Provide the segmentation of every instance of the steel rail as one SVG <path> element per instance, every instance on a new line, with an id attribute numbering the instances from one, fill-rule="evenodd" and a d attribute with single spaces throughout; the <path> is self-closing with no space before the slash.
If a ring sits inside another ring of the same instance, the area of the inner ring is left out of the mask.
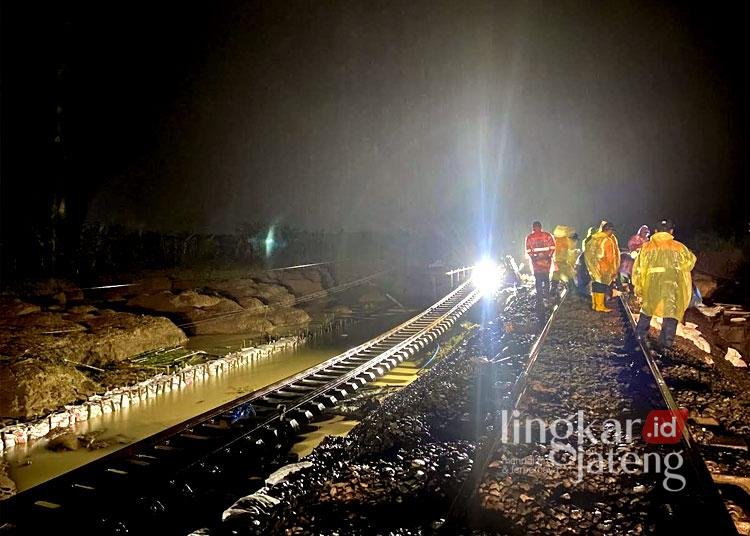
<path id="1" fill-rule="evenodd" d="M 479 291 L 474 290 L 446 312 L 442 314 L 428 325 L 409 337 L 327 384 L 293 402 L 287 406 L 284 412 L 287 416 L 309 404 L 329 391 L 333 391 L 348 383 L 353 379 L 358 377 L 363 373 L 373 369 L 393 357 L 399 363 L 403 362 L 408 355 L 416 354 L 418 350 L 423 348 L 426 344 L 419 348 L 412 348 L 416 343 L 425 337 L 430 337 L 445 322 L 453 322 L 452 315 L 461 315 L 477 301 L 480 296 Z M 283 418 L 281 414 L 276 414 L 257 424 L 253 429 L 206 455 L 214 454 L 273 424 Z M 321 369 L 320 365 L 313 368 L 319 371 L 331 368 L 330 366 Z M 395 367 L 397 363 L 392 362 L 388 369 Z M 416 318 L 424 317 L 424 313 L 415 317 Z M 453 292 L 448 296 L 453 296 L 459 292 Z M 314 376 L 314 374 L 309 374 L 304 377 Z M 433 339 L 437 338 L 436 334 Z"/>
<path id="2" fill-rule="evenodd" d="M 685 422 L 682 431 L 681 443 L 684 445 L 688 460 L 698 479 L 700 487 L 707 492 L 708 505 L 712 509 L 707 514 L 712 516 L 716 523 L 717 534 L 737 534 L 737 530 L 725 506 L 717 488 L 692 436 L 687 422 Z M 627 294 L 620 294 L 618 302 L 626 322 L 626 328 L 630 329 L 632 338 L 636 340 L 638 350 L 646 362 L 666 407 L 676 416 L 680 409 L 676 403 L 668 386 L 645 340 L 637 336 L 636 323 L 632 312 L 626 300 Z"/>
<path id="3" fill-rule="evenodd" d="M 472 499 L 478 491 L 483 476 L 492 460 L 492 456 L 508 430 L 504 430 L 499 427 L 488 436 L 481 446 L 477 448 L 471 472 L 452 503 L 448 518 L 451 522 L 445 527 L 450 530 L 454 526 L 451 524 L 464 517 Z M 543 343 L 546 338 L 555 316 L 568 294 L 568 289 L 564 288 L 559 302 L 553 308 L 543 327 L 529 351 L 529 357 L 526 365 L 515 381 L 509 398 L 510 402 L 507 407 L 502 409 L 512 412 L 517 409 L 521 399 L 527 388 L 529 374 L 536 362 Z M 511 427 L 511 420 L 508 420 L 508 427 Z"/>

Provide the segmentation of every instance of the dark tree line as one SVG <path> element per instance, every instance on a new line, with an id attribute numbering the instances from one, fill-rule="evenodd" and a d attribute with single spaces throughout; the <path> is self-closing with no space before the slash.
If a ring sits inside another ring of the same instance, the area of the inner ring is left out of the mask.
<path id="1" fill-rule="evenodd" d="M 457 236 L 409 232 L 405 230 L 393 232 L 301 230 L 287 225 L 273 225 L 261 222 L 251 222 L 241 225 L 233 234 L 213 234 L 193 232 L 168 232 L 131 229 L 120 225 L 84 224 L 72 238 L 68 229 L 62 229 L 54 216 L 46 225 L 37 225 L 23 231 L 24 240 L 16 240 L 13 248 L 4 247 L 2 259 L 4 281 L 44 277 L 67 277 L 85 280 L 111 274 L 151 269 L 185 268 L 205 266 L 223 267 L 239 266 L 272 268 L 307 263 L 337 261 L 349 258 L 383 260 L 390 263 L 417 264 L 430 262 L 436 259 L 447 260 L 458 251 L 452 243 Z"/>

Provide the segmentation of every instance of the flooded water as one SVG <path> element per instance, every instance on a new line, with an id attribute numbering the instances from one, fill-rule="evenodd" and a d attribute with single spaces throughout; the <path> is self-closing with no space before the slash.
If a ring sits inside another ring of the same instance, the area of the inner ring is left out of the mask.
<path id="1" fill-rule="evenodd" d="M 202 382 L 149 399 L 137 405 L 78 424 L 73 431 L 80 434 L 100 430 L 102 439 L 111 439 L 120 445 L 93 451 L 82 448 L 71 452 L 52 452 L 45 448 L 45 441 L 37 441 L 33 446 L 18 446 L 4 455 L 10 466 L 9 472 L 20 492 L 116 450 L 126 443 L 145 438 L 173 425 L 272 383 L 300 372 L 371 338 L 403 321 L 415 313 L 394 314 L 360 322 L 341 332 L 318 338 L 314 343 L 256 360 L 248 365 L 219 376 L 213 376 Z M 191 347 L 216 351 L 221 348 L 236 347 L 242 345 L 242 337 L 224 338 L 197 338 L 190 343 Z"/>

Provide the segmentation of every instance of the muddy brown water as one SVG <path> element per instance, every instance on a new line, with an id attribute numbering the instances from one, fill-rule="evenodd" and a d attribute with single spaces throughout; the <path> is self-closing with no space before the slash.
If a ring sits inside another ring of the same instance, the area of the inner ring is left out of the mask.
<path id="1" fill-rule="evenodd" d="M 222 375 L 210 377 L 203 381 L 100 417 L 76 425 L 72 430 L 79 434 L 97 432 L 101 434 L 100 439 L 113 442 L 112 446 L 92 451 L 82 448 L 75 451 L 55 452 L 46 449 L 46 441 L 42 440 L 30 445 L 21 445 L 5 453 L 4 458 L 9 465 L 9 475 L 16 483 L 18 491 L 23 491 L 112 452 L 131 442 L 143 439 L 189 418 L 219 406 L 238 397 L 295 374 L 324 361 L 385 331 L 412 316 L 414 311 L 387 315 L 353 324 L 341 332 L 318 337 L 314 342 L 264 358 L 260 358 L 245 366 Z M 189 346 L 196 349 L 204 349 L 215 352 L 241 346 L 243 338 L 239 335 L 222 338 L 217 336 L 197 337 L 191 340 Z"/>

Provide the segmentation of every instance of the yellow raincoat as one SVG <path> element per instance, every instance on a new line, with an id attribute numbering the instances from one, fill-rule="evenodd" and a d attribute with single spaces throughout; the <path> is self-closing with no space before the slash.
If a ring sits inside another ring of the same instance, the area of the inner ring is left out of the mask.
<path id="1" fill-rule="evenodd" d="M 609 286 L 616 277 L 620 262 L 620 254 L 618 242 L 614 234 L 610 235 L 603 231 L 599 231 L 592 235 L 585 248 L 584 257 L 587 267 L 593 281 Z"/>
<path id="2" fill-rule="evenodd" d="M 657 232 L 641 248 L 634 262 L 632 278 L 635 294 L 642 298 L 642 309 L 645 314 L 665 318 L 673 318 L 681 321 L 690 302 L 692 290 L 691 272 L 696 262 L 696 257 L 689 249 L 666 232 Z"/>
<path id="3" fill-rule="evenodd" d="M 591 239 L 591 237 L 599 230 L 595 227 L 589 227 L 586 236 L 582 242 L 582 251 L 586 252 L 585 251 L 587 246 Z"/>
<path id="4" fill-rule="evenodd" d="M 575 264 L 577 256 L 576 246 L 576 242 L 571 236 L 576 232 L 573 228 L 563 225 L 558 225 L 554 230 L 553 235 L 555 240 L 554 269 L 552 279 L 565 282 L 571 281 L 575 279 Z"/>

